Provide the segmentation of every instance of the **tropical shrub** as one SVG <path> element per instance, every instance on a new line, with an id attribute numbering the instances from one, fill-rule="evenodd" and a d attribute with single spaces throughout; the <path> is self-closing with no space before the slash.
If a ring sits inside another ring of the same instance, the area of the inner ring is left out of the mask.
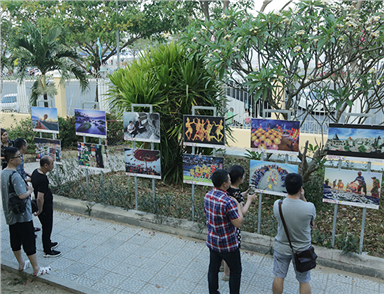
<path id="1" fill-rule="evenodd" d="M 183 147 L 182 142 L 183 114 L 192 114 L 192 106 L 216 106 L 219 115 L 223 115 L 222 108 L 223 102 L 220 85 L 217 81 L 213 80 L 207 70 L 206 63 L 202 57 L 189 56 L 184 48 L 180 44 L 172 43 L 151 48 L 141 55 L 139 59 L 120 69 L 110 76 L 112 84 L 108 94 L 112 110 L 120 117 L 124 111 L 131 111 L 131 104 L 153 104 L 153 112 L 160 113 L 161 129 L 161 145 L 155 144 L 155 149 L 160 149 L 163 180 L 169 182 L 182 183 L 182 159 Z M 148 111 L 148 108 L 138 107 L 134 111 Z M 212 112 L 201 111 L 198 113 L 212 115 Z"/>

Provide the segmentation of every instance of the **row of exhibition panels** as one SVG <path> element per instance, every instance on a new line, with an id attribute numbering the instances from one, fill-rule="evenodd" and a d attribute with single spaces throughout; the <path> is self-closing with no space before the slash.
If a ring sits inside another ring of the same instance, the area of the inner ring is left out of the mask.
<path id="1" fill-rule="evenodd" d="M 328 160 L 351 160 L 365 162 L 383 162 L 384 156 L 384 127 L 376 125 L 352 125 L 330 124 L 327 144 Z M 378 209 L 382 176 L 380 172 L 344 170 L 341 174 L 339 169 L 325 168 L 323 201 L 326 202 Z M 298 155 L 299 151 L 300 129 L 300 121 L 295 121 L 264 119 L 251 119 L 250 147 L 252 151 L 285 155 Z M 183 146 L 191 146 L 213 148 L 225 148 L 225 118 L 216 116 L 184 115 L 183 120 Z M 298 165 L 259 160 L 250 160 L 250 186 L 254 187 L 256 192 L 282 196 L 287 195 L 284 183 L 285 176 L 289 173 L 298 171 Z M 132 112 L 123 112 L 124 140 L 133 141 L 160 143 L 160 115 L 156 113 Z M 210 176 L 217 169 L 224 168 L 224 157 L 189 154 L 183 154 L 183 183 L 212 186 Z M 157 179 L 161 179 L 160 150 L 125 148 L 124 154 L 125 170 L 127 175 Z M 107 138 L 106 112 L 98 110 L 75 109 L 75 121 L 76 135 L 88 137 Z M 109 170 L 108 145 L 81 142 L 77 142 L 79 167 L 86 168 Z M 33 131 L 59 134 L 59 128 L 57 112 L 57 108 L 31 107 Z M 58 164 L 62 163 L 60 139 L 35 138 L 35 147 L 37 160 L 46 155 L 51 155 Z"/>

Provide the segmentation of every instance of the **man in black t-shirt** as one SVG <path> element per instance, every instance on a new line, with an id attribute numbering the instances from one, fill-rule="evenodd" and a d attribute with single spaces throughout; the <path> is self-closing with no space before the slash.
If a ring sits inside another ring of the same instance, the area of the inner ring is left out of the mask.
<path id="1" fill-rule="evenodd" d="M 49 187 L 49 182 L 48 178 L 46 174 L 53 170 L 54 164 L 52 157 L 45 155 L 40 160 L 40 168 L 36 169 L 32 174 L 31 181 L 34 189 L 34 193 L 37 200 L 38 211 L 34 214 L 39 217 L 39 219 L 42 225 L 42 239 L 44 251 L 44 257 L 56 257 L 61 255 L 60 251 L 52 250 L 58 246 L 58 242 L 51 242 L 51 236 L 53 224 L 53 196 L 51 191 Z"/>

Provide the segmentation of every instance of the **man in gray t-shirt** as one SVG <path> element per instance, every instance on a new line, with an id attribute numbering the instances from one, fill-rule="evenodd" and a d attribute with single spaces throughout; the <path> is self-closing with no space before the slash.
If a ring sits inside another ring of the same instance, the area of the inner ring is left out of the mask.
<path id="1" fill-rule="evenodd" d="M 283 201 L 282 206 L 282 211 L 294 252 L 308 249 L 311 245 L 311 229 L 314 225 L 314 220 L 316 217 L 316 210 L 314 205 L 306 200 L 304 196 L 304 191 L 302 187 L 302 178 L 299 174 L 291 173 L 286 176 L 285 183 L 288 195 Z M 280 200 L 277 200 L 274 204 L 274 215 L 278 223 L 278 230 L 274 244 L 274 265 L 273 272 L 275 276 L 273 284 L 273 294 L 280 294 L 283 292 L 284 282 L 289 266 L 291 258 L 294 264 L 293 254 L 280 217 L 278 204 Z M 295 267 L 296 277 L 300 284 L 300 294 L 304 294 L 311 293 L 310 283 L 310 271 L 302 273 L 298 272 Z"/>
<path id="2" fill-rule="evenodd" d="M 4 215 L 6 222 L 9 227 L 11 248 L 18 262 L 18 270 L 22 271 L 31 266 L 33 267 L 33 275 L 37 276 L 50 272 L 50 267 L 39 267 L 36 256 L 36 244 L 32 219 L 31 199 L 30 196 L 33 190 L 31 186 L 28 187 L 16 169 L 21 163 L 21 155 L 18 149 L 14 147 L 7 147 L 4 152 L 4 156 L 8 166 L 1 173 L 1 192 Z M 23 213 L 15 214 L 9 206 L 9 199 L 12 197 L 18 197 L 25 203 L 26 209 Z M 21 252 L 21 246 L 30 260 L 24 261 Z"/>

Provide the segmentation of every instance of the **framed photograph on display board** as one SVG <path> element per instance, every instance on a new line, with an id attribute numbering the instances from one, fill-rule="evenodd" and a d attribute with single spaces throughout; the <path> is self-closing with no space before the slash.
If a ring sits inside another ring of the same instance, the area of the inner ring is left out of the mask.
<path id="1" fill-rule="evenodd" d="M 78 157 L 78 162 L 80 167 L 83 168 L 98 169 L 102 169 L 109 170 L 108 153 L 108 149 L 106 145 L 79 142 L 77 143 Z"/>
<path id="2" fill-rule="evenodd" d="M 40 161 L 40 160 L 43 156 L 47 155 L 51 156 L 54 160 L 54 162 L 58 164 L 62 164 L 61 142 L 60 140 L 43 138 L 34 138 L 35 148 L 36 157 L 36 161 Z"/>
<path id="3" fill-rule="evenodd" d="M 76 135 L 83 136 L 93 137 L 106 138 L 107 136 L 106 115 L 105 111 L 95 110 L 79 109 L 75 109 L 75 123 Z"/>
<path id="4" fill-rule="evenodd" d="M 365 207 L 375 209 L 379 209 L 380 192 L 382 177 L 382 173 L 374 172 L 369 172 L 350 170 L 342 170 L 329 168 L 325 168 L 325 175 L 323 197 L 323 202 L 331 203 L 335 203 L 360 207 Z"/>
<path id="5" fill-rule="evenodd" d="M 250 186 L 254 187 L 256 192 L 281 196 L 286 196 L 287 192 L 284 184 L 285 178 L 288 173 L 298 173 L 298 166 L 290 164 L 269 162 L 267 161 L 250 160 Z"/>
<path id="6" fill-rule="evenodd" d="M 267 119 L 251 119 L 251 147 L 252 151 L 286 154 L 293 155 L 297 155 L 299 151 L 300 123 L 299 121 L 291 121 Z"/>
<path id="7" fill-rule="evenodd" d="M 132 176 L 142 177 L 149 178 L 161 179 L 161 172 L 160 151 L 156 150 L 139 149 L 135 149 L 125 148 L 124 154 L 126 174 Z"/>
<path id="8" fill-rule="evenodd" d="M 148 142 L 160 143 L 160 113 L 130 112 L 123 112 L 124 140 Z"/>
<path id="9" fill-rule="evenodd" d="M 186 146 L 192 146 L 209 147 L 213 148 L 225 145 L 225 121 L 224 117 L 203 116 L 197 115 L 183 115 L 183 144 Z"/>
<path id="10" fill-rule="evenodd" d="M 201 155 L 183 154 L 183 183 L 195 184 L 200 185 L 213 186 L 211 179 L 211 174 L 217 169 L 224 169 L 224 157 L 217 157 Z"/>
<path id="11" fill-rule="evenodd" d="M 59 129 L 58 118 L 57 108 L 37 107 L 31 107 L 31 111 L 32 123 L 33 131 L 49 133 L 54 133 L 58 134 L 59 133 Z"/>
<path id="12" fill-rule="evenodd" d="M 384 160 L 384 126 L 374 125 L 353 125 L 333 124 L 329 123 L 328 139 L 325 147 L 327 151 L 327 159 L 346 159 L 362 161 L 381 162 Z"/>

